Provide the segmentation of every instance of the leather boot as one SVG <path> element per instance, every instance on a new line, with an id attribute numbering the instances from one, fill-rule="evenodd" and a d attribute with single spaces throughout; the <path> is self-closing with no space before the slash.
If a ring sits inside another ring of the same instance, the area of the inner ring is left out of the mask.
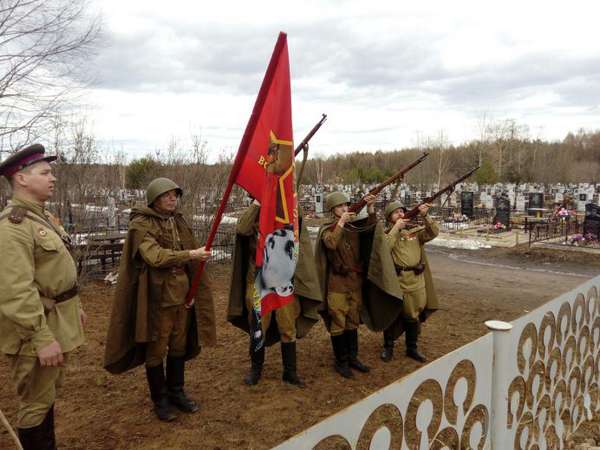
<path id="1" fill-rule="evenodd" d="M 346 336 L 346 340 L 348 348 L 349 358 L 349 365 L 350 367 L 363 373 L 368 373 L 371 369 L 358 360 L 358 332 L 355 328 L 355 330 L 345 330 L 344 335 Z"/>
<path id="2" fill-rule="evenodd" d="M 261 377 L 265 356 L 265 349 L 264 345 L 257 351 L 254 350 L 252 344 L 252 340 L 250 340 L 250 347 L 249 352 L 251 360 L 251 366 L 250 370 L 244 379 L 244 383 L 247 385 L 256 385 L 259 381 Z"/>
<path id="3" fill-rule="evenodd" d="M 349 366 L 349 356 L 348 352 L 346 336 L 343 334 L 335 336 L 331 336 L 331 340 L 335 358 L 334 368 L 342 377 L 347 378 L 353 378 L 353 374 Z"/>
<path id="4" fill-rule="evenodd" d="M 422 363 L 427 361 L 424 355 L 423 355 L 418 351 L 417 344 L 420 323 L 416 322 L 405 322 L 406 344 L 406 355 L 411 358 L 417 361 Z"/>
<path id="5" fill-rule="evenodd" d="M 17 429 L 19 439 L 24 450 L 55 450 L 57 449 L 56 445 L 54 427 L 54 406 L 53 404 L 41 424 L 37 426 L 29 428 L 21 428 Z"/>
<path id="6" fill-rule="evenodd" d="M 161 421 L 173 421 L 177 416 L 172 406 L 169 401 L 164 371 L 162 362 L 159 366 L 153 367 L 146 367 L 146 372 L 151 398 L 154 404 L 154 412 Z"/>
<path id="7" fill-rule="evenodd" d="M 168 396 L 170 403 L 183 412 L 190 413 L 194 413 L 200 409 L 199 405 L 193 400 L 186 395 L 184 390 L 185 378 L 184 374 L 185 368 L 185 357 L 175 357 L 167 356 L 166 381 L 168 392 Z"/>
<path id="8" fill-rule="evenodd" d="M 394 346 L 394 340 L 391 335 L 391 334 L 388 330 L 384 330 L 383 335 L 384 339 L 384 343 L 383 350 L 380 357 L 384 362 L 388 362 L 392 360 L 393 356 Z"/>
<path id="9" fill-rule="evenodd" d="M 299 387 L 305 387 L 305 383 L 298 377 L 297 372 L 296 342 L 286 342 L 288 343 L 281 342 L 281 348 L 282 360 L 284 371 L 283 370 L 282 381 L 295 385 Z"/>

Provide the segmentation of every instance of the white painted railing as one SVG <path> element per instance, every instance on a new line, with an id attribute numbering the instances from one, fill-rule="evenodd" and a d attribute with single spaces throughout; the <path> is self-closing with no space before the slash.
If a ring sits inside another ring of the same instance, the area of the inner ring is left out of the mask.
<path id="1" fill-rule="evenodd" d="M 600 412 L 600 275 L 510 324 L 492 321 L 487 324 L 493 331 L 477 340 L 450 353 L 406 377 L 395 382 L 279 445 L 276 450 L 324 449 L 411 449 L 462 449 L 527 450 L 564 449 L 569 435 L 585 420 Z"/>

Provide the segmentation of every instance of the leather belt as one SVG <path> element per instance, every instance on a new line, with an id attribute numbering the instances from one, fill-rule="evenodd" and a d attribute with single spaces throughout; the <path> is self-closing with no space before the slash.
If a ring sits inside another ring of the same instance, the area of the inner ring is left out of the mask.
<path id="1" fill-rule="evenodd" d="M 54 297 L 53 299 L 56 303 L 60 303 L 68 300 L 76 296 L 79 292 L 78 285 L 76 284 L 70 289 Z"/>
<path id="2" fill-rule="evenodd" d="M 419 275 L 424 272 L 426 266 L 422 263 L 420 263 L 415 266 L 411 267 L 403 267 L 395 264 L 395 268 L 397 275 L 399 275 L 403 272 L 407 272 L 410 271 L 414 272 L 415 275 Z"/>
<path id="3" fill-rule="evenodd" d="M 176 274 L 186 273 L 185 272 L 185 268 L 182 266 L 173 266 L 175 267 L 171 267 L 171 273 Z"/>

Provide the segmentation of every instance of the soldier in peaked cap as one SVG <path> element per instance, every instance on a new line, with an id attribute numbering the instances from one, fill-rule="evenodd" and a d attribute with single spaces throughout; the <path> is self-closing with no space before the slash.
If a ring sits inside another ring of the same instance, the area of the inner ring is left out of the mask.
<path id="1" fill-rule="evenodd" d="M 128 232 L 121 258 L 119 272 L 106 344 L 104 366 L 111 373 L 122 373 L 144 363 L 150 394 L 155 413 L 160 420 L 169 421 L 176 419 L 175 408 L 186 413 L 195 413 L 200 406 L 184 392 L 184 362 L 199 355 L 201 345 L 214 345 L 216 339 L 214 307 L 207 271 L 203 272 L 193 306 L 189 310 L 184 303 L 199 262 L 209 258 L 211 253 L 199 245 L 191 228 L 178 209 L 178 199 L 184 192 L 175 182 L 167 178 L 157 178 L 148 185 L 146 206 L 132 208 Z"/>
<path id="2" fill-rule="evenodd" d="M 17 422 L 19 438 L 24 449 L 55 449 L 54 416 L 54 404 L 57 387 L 61 384 L 67 355 L 84 342 L 83 327 L 85 317 L 78 295 L 76 266 L 68 250 L 69 238 L 56 219 L 45 210 L 45 202 L 53 195 L 55 180 L 50 164 L 57 156 L 46 156 L 43 145 L 34 144 L 15 153 L 0 164 L 0 174 L 9 180 L 12 190 L 11 200 L 0 216 L 0 277 L 2 288 L 0 292 L 0 350 L 9 358 L 12 368 L 12 379 L 16 386 L 19 403 Z"/>

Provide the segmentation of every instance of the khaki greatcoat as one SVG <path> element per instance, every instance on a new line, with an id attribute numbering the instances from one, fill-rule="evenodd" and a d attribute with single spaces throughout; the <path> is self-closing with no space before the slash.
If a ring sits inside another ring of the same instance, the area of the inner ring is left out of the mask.
<path id="1" fill-rule="evenodd" d="M 174 273 L 169 269 L 174 266 L 184 266 L 190 283 L 199 264 L 189 258 L 189 250 L 200 247 L 191 229 L 181 214 L 177 213 L 173 216 L 183 248 L 180 252 L 172 249 L 172 232 L 165 228 L 165 222 L 168 218 L 148 207 L 132 208 L 128 233 L 125 242 L 119 268 L 119 272 L 106 343 L 104 366 L 110 373 L 121 373 L 145 362 L 146 354 L 146 344 L 157 339 L 159 309 L 164 299 L 160 293 L 166 290 Z M 196 296 L 188 331 L 185 358 L 190 359 L 199 354 L 201 345 L 215 345 L 216 339 L 214 304 L 210 286 L 209 274 L 204 270 Z M 155 261 L 154 267 L 146 263 L 139 253 L 139 248 L 147 235 L 151 235 L 159 244 L 152 257 Z"/>

